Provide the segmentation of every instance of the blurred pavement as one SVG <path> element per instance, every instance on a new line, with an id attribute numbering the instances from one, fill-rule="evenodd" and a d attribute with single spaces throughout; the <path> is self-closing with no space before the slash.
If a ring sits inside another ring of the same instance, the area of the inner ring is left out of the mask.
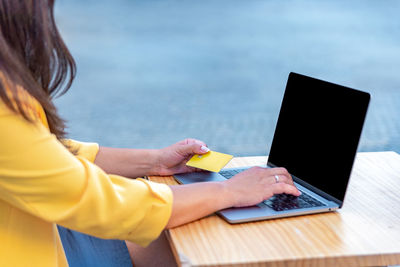
<path id="1" fill-rule="evenodd" d="M 293 71 L 370 92 L 372 99 L 359 150 L 364 151 L 394 150 L 400 153 L 400 36 L 400 2 L 395 0 L 381 1 L 318 1 L 204 0 L 200 1 L 170 0 L 56 0 L 56 17 L 60 30 L 78 65 L 78 75 L 71 90 L 56 101 L 61 113 L 68 121 L 70 137 L 85 141 L 95 141 L 105 146 L 148 148 L 164 147 L 186 137 L 194 137 L 205 141 L 211 149 L 240 156 L 267 154 L 269 150 L 288 74 Z"/>

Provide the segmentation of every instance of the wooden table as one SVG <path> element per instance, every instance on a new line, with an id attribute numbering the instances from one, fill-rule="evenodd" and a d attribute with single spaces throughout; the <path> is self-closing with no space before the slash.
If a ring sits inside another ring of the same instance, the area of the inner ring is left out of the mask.
<path id="1" fill-rule="evenodd" d="M 343 208 L 337 212 L 328 213 L 231 225 L 215 215 L 167 231 L 171 246 L 174 251 L 175 255 L 182 255 L 189 260 L 191 266 L 379 266 L 400 264 L 400 155 L 394 152 L 371 152 L 367 153 L 358 153 L 355 163 Z M 227 167 L 232 167 L 266 163 L 266 157 L 234 158 Z M 151 177 L 152 180 L 171 184 L 175 183 L 172 177 Z"/>

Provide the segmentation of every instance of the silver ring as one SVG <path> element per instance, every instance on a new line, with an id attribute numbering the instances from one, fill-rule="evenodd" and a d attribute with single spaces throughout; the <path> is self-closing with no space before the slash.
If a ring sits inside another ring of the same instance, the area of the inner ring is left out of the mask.
<path id="1" fill-rule="evenodd" d="M 278 175 L 274 175 L 274 177 L 276 181 L 276 183 L 279 183 L 279 176 Z"/>

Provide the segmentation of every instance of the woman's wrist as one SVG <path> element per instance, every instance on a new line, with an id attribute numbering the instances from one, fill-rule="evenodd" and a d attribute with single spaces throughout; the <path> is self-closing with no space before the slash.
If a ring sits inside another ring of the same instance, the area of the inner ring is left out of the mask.
<path id="1" fill-rule="evenodd" d="M 223 209 L 228 208 L 233 206 L 233 201 L 226 182 L 213 182 L 195 183 L 187 185 L 182 185 L 170 186 L 173 193 L 173 207 L 171 216 L 166 228 L 172 228 L 203 217 Z"/>
<path id="2" fill-rule="evenodd" d="M 130 157 L 128 161 L 130 166 L 131 172 L 136 173 L 140 172 L 142 174 L 139 176 L 146 175 L 159 175 L 161 167 L 160 166 L 160 153 L 158 149 L 131 149 L 130 153 Z"/>
<path id="3" fill-rule="evenodd" d="M 147 152 L 149 156 L 148 157 L 150 165 L 149 168 L 147 175 L 159 175 L 162 173 L 161 156 L 161 150 L 159 149 L 149 149 Z"/>
<path id="4" fill-rule="evenodd" d="M 234 206 L 236 202 L 236 197 L 232 190 L 228 179 L 227 181 L 218 182 L 221 184 L 220 194 L 220 198 L 219 200 L 221 204 L 221 209 L 229 208 Z"/>

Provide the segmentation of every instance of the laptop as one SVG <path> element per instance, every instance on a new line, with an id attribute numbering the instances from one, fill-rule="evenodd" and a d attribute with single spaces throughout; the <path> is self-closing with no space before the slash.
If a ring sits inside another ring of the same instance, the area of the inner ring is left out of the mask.
<path id="1" fill-rule="evenodd" d="M 369 93 L 364 92 L 292 72 L 289 75 L 267 163 L 264 167 L 285 167 L 292 176 L 296 186 L 303 194 L 298 197 L 284 194 L 276 195 L 269 199 L 251 207 L 225 209 L 216 213 L 230 223 L 238 223 L 339 210 L 342 207 L 364 122 L 370 99 Z M 208 172 L 199 172 L 173 175 L 179 183 L 186 184 L 209 181 L 222 181 L 228 179 L 237 173 L 251 167 L 224 169 L 218 173 Z"/>

